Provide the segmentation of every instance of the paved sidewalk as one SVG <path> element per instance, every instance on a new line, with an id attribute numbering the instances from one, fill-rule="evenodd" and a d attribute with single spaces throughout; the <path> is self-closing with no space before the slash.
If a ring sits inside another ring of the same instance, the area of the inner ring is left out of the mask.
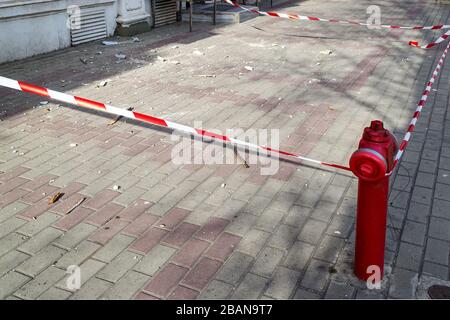
<path id="1" fill-rule="evenodd" d="M 448 110 L 450 65 L 447 61 L 404 157 L 392 180 L 386 260 L 386 276 L 380 290 L 369 290 L 352 275 L 357 179 L 345 172 L 281 161 L 277 175 L 262 176 L 257 165 L 176 165 L 171 162 L 172 142 L 170 132 L 135 122 L 120 120 L 110 126 L 111 117 L 55 103 L 40 104 L 46 99 L 0 88 L 0 299 L 179 299 L 424 298 L 429 284 L 449 281 L 450 227 L 450 116 Z M 92 43 L 0 66 L 0 75 L 162 117 L 190 126 L 201 120 L 203 128 L 224 130 L 229 128 L 280 129 L 281 148 L 315 158 L 346 164 L 369 120 L 380 119 L 401 139 L 443 47 L 426 51 L 407 46 L 409 40 L 435 39 L 441 31 L 371 30 L 343 25 L 291 21 L 266 17 L 257 17 L 238 25 L 195 24 L 193 33 L 187 32 L 187 24 L 159 28 L 140 36 L 138 44 L 121 37 L 116 47 Z M 407 25 L 449 23 L 450 6 L 439 6 L 430 1 L 380 1 L 383 23 Z M 369 1 L 343 0 L 339 1 L 290 1 L 276 10 L 325 17 L 366 21 Z M 81 266 L 81 290 L 71 290 L 66 286 L 67 266 Z M 57 192 L 65 193 L 54 205 L 48 205 L 48 198 Z M 114 56 L 119 52 L 128 56 L 122 61 Z M 86 199 L 67 214 L 82 198 Z"/>

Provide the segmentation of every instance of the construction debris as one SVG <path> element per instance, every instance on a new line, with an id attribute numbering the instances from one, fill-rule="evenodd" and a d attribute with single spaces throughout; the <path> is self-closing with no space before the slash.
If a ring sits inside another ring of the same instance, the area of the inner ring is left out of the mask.
<path id="1" fill-rule="evenodd" d="M 50 198 L 48 203 L 49 205 L 54 203 L 58 201 L 64 194 L 64 193 L 57 192 L 57 193 Z"/>
<path id="2" fill-rule="evenodd" d="M 80 205 L 82 205 L 80 204 L 86 200 L 86 198 L 84 197 L 81 199 L 65 213 L 68 214 L 70 213 Z"/>

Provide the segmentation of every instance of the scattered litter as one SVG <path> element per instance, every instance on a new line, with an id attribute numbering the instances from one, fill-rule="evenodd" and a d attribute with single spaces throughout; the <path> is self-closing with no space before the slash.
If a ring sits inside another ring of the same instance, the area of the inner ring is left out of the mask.
<path id="1" fill-rule="evenodd" d="M 121 187 L 117 185 L 114 185 L 113 188 L 113 190 L 117 190 L 116 191 L 120 189 Z"/>
<path id="2" fill-rule="evenodd" d="M 193 53 L 193 55 L 197 56 L 201 56 L 206 54 L 198 50 L 194 50 Z"/>
<path id="3" fill-rule="evenodd" d="M 157 60 L 160 61 L 164 62 L 168 60 L 167 59 L 160 56 L 157 56 Z"/>
<path id="4" fill-rule="evenodd" d="M 221 185 L 221 188 L 225 188 L 226 186 L 225 182 L 224 184 L 223 182 Z"/>
<path id="5" fill-rule="evenodd" d="M 177 45 L 175 45 L 170 48 L 172 49 L 176 49 L 180 47 Z"/>
<path id="6" fill-rule="evenodd" d="M 333 51 L 331 50 L 324 50 L 319 52 L 321 53 L 319 54 L 329 55 L 333 54 Z"/>
<path id="7" fill-rule="evenodd" d="M 134 42 L 141 42 L 141 39 L 137 37 L 133 37 L 132 40 Z"/>
<path id="8" fill-rule="evenodd" d="M 102 55 L 102 51 L 97 51 L 96 54 L 98 55 Z"/>
<path id="9" fill-rule="evenodd" d="M 49 205 L 54 203 L 58 201 L 64 194 L 64 193 L 57 192 L 57 193 L 50 198 L 48 202 Z"/>
<path id="10" fill-rule="evenodd" d="M 79 58 L 79 59 L 83 64 L 87 64 L 88 63 L 86 59 L 84 58 Z"/>
<path id="11" fill-rule="evenodd" d="M 164 228 L 167 226 L 164 224 L 160 224 L 159 226 L 160 228 Z"/>
<path id="12" fill-rule="evenodd" d="M 178 61 L 172 61 L 169 63 L 177 65 L 182 64 Z"/>
<path id="13" fill-rule="evenodd" d="M 199 77 L 211 78 L 215 78 L 217 76 L 213 74 L 209 75 L 207 74 L 205 75 L 199 75 Z"/>
<path id="14" fill-rule="evenodd" d="M 13 153 L 17 153 L 18 151 L 17 150 L 13 150 Z"/>
<path id="15" fill-rule="evenodd" d="M 71 213 L 71 212 L 79 206 L 82 202 L 86 200 L 86 199 L 84 196 L 83 198 L 79 200 L 76 204 L 69 209 L 66 213 L 67 214 Z"/>
<path id="16" fill-rule="evenodd" d="M 159 50 L 155 49 L 150 49 L 149 52 L 151 53 L 155 53 Z"/>
<path id="17" fill-rule="evenodd" d="M 75 143 L 71 143 L 70 146 L 71 147 L 75 147 L 79 145 Z"/>
<path id="18" fill-rule="evenodd" d="M 330 106 L 329 105 L 328 109 L 333 111 L 336 110 L 334 107 Z"/>
<path id="19" fill-rule="evenodd" d="M 102 81 L 96 86 L 99 87 L 105 87 L 108 83 L 108 81 L 104 80 L 106 81 Z"/>
<path id="20" fill-rule="evenodd" d="M 115 54 L 115 57 L 119 59 L 126 59 L 126 55 L 124 54 Z"/>
<path id="21" fill-rule="evenodd" d="M 46 105 L 50 102 L 46 101 L 42 101 L 41 100 L 40 105 Z"/>
<path id="22" fill-rule="evenodd" d="M 253 67 L 249 66 L 245 66 L 244 68 L 249 71 L 253 71 L 255 69 Z"/>
<path id="23" fill-rule="evenodd" d="M 334 230 L 334 234 L 340 235 L 341 233 L 341 232 L 336 230 L 335 232 Z"/>
<path id="24" fill-rule="evenodd" d="M 102 44 L 108 46 L 116 45 L 119 43 L 116 41 L 102 41 Z"/>

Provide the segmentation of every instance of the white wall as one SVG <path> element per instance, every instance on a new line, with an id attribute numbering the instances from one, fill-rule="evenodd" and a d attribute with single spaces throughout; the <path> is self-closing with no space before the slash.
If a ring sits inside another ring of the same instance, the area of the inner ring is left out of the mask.
<path id="1" fill-rule="evenodd" d="M 26 0 L 22 1 L 6 0 L 0 0 L 0 63 L 20 59 L 38 54 L 52 51 L 70 46 L 70 31 L 67 26 L 67 7 L 71 5 L 77 5 L 81 7 L 98 7 L 105 8 L 106 21 L 107 25 L 107 34 L 112 36 L 116 28 L 117 6 L 116 0 Z"/>

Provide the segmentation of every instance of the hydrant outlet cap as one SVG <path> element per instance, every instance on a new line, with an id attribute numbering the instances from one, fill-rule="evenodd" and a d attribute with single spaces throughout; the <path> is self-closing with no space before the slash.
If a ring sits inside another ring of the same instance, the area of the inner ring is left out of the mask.
<path id="1" fill-rule="evenodd" d="M 384 177 L 387 171 L 387 163 L 385 159 L 381 154 L 374 150 L 370 149 L 360 149 L 354 152 L 350 160 L 350 167 L 353 173 L 359 178 L 363 179 L 367 181 L 375 181 L 380 179 Z"/>

